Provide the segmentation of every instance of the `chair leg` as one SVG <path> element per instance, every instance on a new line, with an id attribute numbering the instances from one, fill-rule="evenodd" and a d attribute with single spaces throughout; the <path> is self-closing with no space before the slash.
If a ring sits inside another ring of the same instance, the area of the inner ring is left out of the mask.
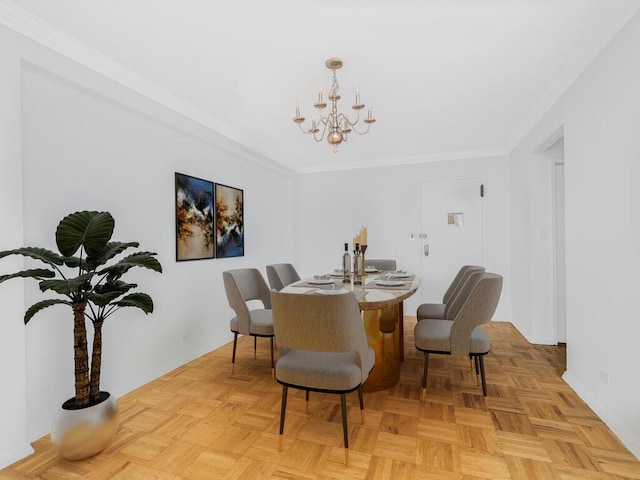
<path id="1" fill-rule="evenodd" d="M 256 359 L 257 342 L 257 336 L 254 336 L 254 359 Z"/>
<path id="2" fill-rule="evenodd" d="M 478 387 L 479 385 L 479 363 L 478 356 L 474 356 L 475 369 L 476 375 L 476 381 Z"/>
<path id="3" fill-rule="evenodd" d="M 310 394 L 309 390 L 306 390 L 305 393 L 305 400 L 306 414 L 309 414 L 309 402 Z"/>
<path id="4" fill-rule="evenodd" d="M 271 359 L 271 363 L 272 379 L 276 380 L 275 379 L 275 372 L 274 353 L 274 341 L 273 337 L 269 337 L 270 339 L 270 347 Z"/>
<path id="5" fill-rule="evenodd" d="M 234 373 L 235 359 L 236 355 L 237 341 L 238 333 L 236 332 L 234 332 L 234 339 L 232 357 L 232 374 Z"/>
<path id="6" fill-rule="evenodd" d="M 425 351 L 424 354 L 424 366 L 423 370 L 422 387 L 422 399 L 424 402 L 424 400 L 426 396 L 426 391 L 427 379 L 428 367 L 429 353 Z"/>
<path id="7" fill-rule="evenodd" d="M 486 400 L 487 395 L 486 378 L 485 374 L 484 361 L 484 357 L 482 356 L 478 356 L 480 357 L 477 357 L 479 361 L 481 377 L 483 394 Z"/>
<path id="8" fill-rule="evenodd" d="M 347 413 L 346 394 L 342 392 L 341 397 L 342 423 L 343 423 L 343 432 L 345 451 L 345 461 L 346 467 L 349 467 L 348 438 Z"/>
<path id="9" fill-rule="evenodd" d="M 285 416 L 287 399 L 288 387 L 285 385 L 283 385 L 282 395 L 281 408 L 281 412 L 280 425 L 278 443 L 278 451 L 282 451 L 283 432 L 284 428 Z"/>
<path id="10" fill-rule="evenodd" d="M 363 391 L 362 386 L 361 384 L 358 388 L 359 403 L 360 407 L 361 415 L 361 420 L 363 425 L 365 424 L 364 411 L 364 406 Z"/>

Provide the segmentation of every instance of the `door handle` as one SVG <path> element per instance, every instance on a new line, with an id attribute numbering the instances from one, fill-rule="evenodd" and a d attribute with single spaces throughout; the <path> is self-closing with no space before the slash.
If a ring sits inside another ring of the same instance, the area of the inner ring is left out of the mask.
<path id="1" fill-rule="evenodd" d="M 424 248 L 424 256 L 429 256 L 429 245 L 425 245 Z"/>

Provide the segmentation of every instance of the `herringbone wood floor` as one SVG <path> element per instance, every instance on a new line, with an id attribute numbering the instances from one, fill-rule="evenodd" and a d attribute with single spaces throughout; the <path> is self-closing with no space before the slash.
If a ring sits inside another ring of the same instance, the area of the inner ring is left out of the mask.
<path id="1" fill-rule="evenodd" d="M 304 392 L 290 390 L 283 452 L 276 451 L 281 387 L 271 379 L 267 341 L 258 342 L 258 359 L 254 360 L 251 338 L 240 339 L 235 375 L 230 370 L 231 345 L 222 347 L 142 387 L 120 399 L 121 425 L 114 442 L 102 453 L 88 460 L 73 462 L 61 460 L 51 448 L 48 436 L 35 442 L 36 453 L 0 472 L 0 479 L 295 479 L 457 479 L 466 480 L 499 479 L 618 480 L 626 478 L 640 479 L 640 463 L 561 379 L 563 348 L 530 346 L 511 324 L 494 322 L 487 326 L 493 351 L 486 358 L 489 404 L 487 411 L 467 358 L 432 356 L 427 398 L 420 401 L 421 355 L 414 349 L 412 335 L 415 318 L 406 317 L 406 355 L 400 383 L 391 390 L 365 394 L 365 422 L 362 426 L 355 392 L 349 399 L 351 467 L 344 467 L 339 396 L 312 394 L 309 413 L 305 413 Z"/>

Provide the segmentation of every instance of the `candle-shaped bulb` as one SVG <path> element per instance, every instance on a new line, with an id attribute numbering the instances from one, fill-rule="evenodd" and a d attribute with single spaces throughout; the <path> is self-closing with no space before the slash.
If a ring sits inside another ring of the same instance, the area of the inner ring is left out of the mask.
<path id="1" fill-rule="evenodd" d="M 295 104 L 296 117 L 300 117 L 299 103 L 297 98 Z"/>
<path id="2" fill-rule="evenodd" d="M 323 99 L 323 91 L 322 87 L 319 88 L 318 99 L 318 103 L 322 103 Z"/>
<path id="3" fill-rule="evenodd" d="M 359 88 L 357 85 L 356 89 L 355 100 L 355 105 L 359 105 L 360 103 Z"/>
<path id="4" fill-rule="evenodd" d="M 372 117 L 372 104 L 371 102 L 369 103 L 368 118 L 371 119 Z"/>

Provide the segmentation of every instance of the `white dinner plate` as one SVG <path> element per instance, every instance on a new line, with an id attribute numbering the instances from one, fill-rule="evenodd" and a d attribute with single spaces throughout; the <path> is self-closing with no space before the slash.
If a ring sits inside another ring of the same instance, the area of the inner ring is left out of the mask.
<path id="1" fill-rule="evenodd" d="M 404 282 L 395 280 L 378 280 L 377 279 L 376 284 L 380 286 L 400 286 L 404 285 Z"/>
<path id="2" fill-rule="evenodd" d="M 327 295 L 342 294 L 347 293 L 350 291 L 344 288 L 340 288 L 342 289 L 318 289 L 315 293 Z"/>
<path id="3" fill-rule="evenodd" d="M 309 284 L 322 285 L 332 284 L 335 283 L 333 279 L 310 279 L 308 282 Z"/>

